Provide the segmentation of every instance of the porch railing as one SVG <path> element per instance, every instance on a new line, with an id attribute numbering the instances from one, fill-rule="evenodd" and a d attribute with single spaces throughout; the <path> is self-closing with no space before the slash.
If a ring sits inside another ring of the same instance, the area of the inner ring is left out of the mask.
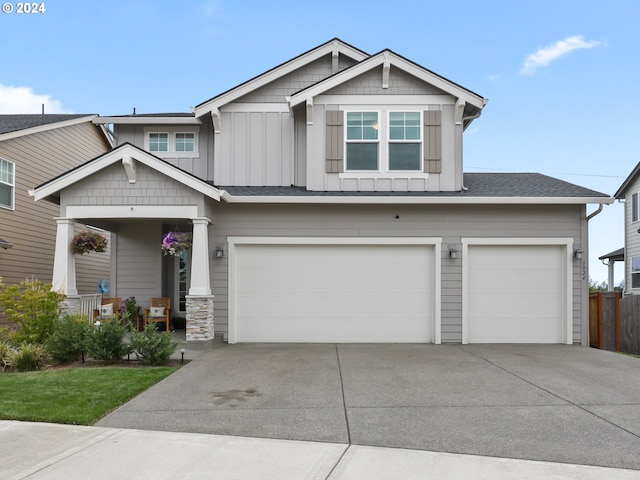
<path id="1" fill-rule="evenodd" d="M 90 320 L 93 314 L 93 310 L 99 309 L 101 301 L 102 295 L 100 294 L 87 294 L 83 295 L 79 295 L 80 301 L 79 314 L 87 315 Z"/>

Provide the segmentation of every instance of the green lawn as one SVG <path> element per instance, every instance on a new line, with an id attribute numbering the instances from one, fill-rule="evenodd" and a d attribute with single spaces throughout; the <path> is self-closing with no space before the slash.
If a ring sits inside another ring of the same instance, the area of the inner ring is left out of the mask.
<path id="1" fill-rule="evenodd" d="M 139 368 L 117 367 L 97 367 L 93 368 L 75 368 L 34 372 L 0 374 L 0 419 L 9 420 L 35 421 L 70 424 L 89 425 L 175 371 L 178 367 L 147 367 Z"/>

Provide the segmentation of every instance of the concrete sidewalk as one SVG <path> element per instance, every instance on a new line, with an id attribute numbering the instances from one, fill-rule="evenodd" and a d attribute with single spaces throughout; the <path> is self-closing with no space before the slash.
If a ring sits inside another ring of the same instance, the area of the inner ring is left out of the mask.
<path id="1" fill-rule="evenodd" d="M 121 478 L 136 479 L 216 479 L 341 480 L 428 479 L 467 480 L 538 479 L 623 480 L 640 479 L 640 471 L 446 453 L 340 444 L 237 437 L 188 433 L 177 433 L 6 421 L 0 421 L 0 436 L 3 446 L 0 450 L 0 479 L 63 479 L 68 480 L 89 478 L 93 480 Z"/>

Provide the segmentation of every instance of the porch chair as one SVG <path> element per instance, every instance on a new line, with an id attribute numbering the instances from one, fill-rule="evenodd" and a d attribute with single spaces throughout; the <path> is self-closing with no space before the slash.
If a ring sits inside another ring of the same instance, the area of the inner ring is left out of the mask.
<path id="1" fill-rule="evenodd" d="M 119 297 L 103 297 L 100 304 L 99 308 L 93 310 L 93 321 L 100 320 L 119 320 L 121 311 L 122 303 L 122 299 Z"/>
<path id="2" fill-rule="evenodd" d="M 155 297 L 150 299 L 150 307 L 144 311 L 144 326 L 147 326 L 148 322 L 165 323 L 166 332 L 170 331 L 170 321 L 171 315 L 170 298 L 166 297 Z"/>

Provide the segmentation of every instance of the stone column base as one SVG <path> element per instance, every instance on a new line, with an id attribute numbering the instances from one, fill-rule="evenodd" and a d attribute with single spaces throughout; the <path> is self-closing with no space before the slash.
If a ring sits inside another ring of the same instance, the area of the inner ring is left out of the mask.
<path id="1" fill-rule="evenodd" d="M 209 341 L 214 339 L 214 295 L 186 295 L 186 341 Z"/>
<path id="2" fill-rule="evenodd" d="M 62 318 L 67 315 L 73 315 L 81 313 L 81 296 L 72 295 L 67 297 L 59 303 L 59 318 Z"/>

